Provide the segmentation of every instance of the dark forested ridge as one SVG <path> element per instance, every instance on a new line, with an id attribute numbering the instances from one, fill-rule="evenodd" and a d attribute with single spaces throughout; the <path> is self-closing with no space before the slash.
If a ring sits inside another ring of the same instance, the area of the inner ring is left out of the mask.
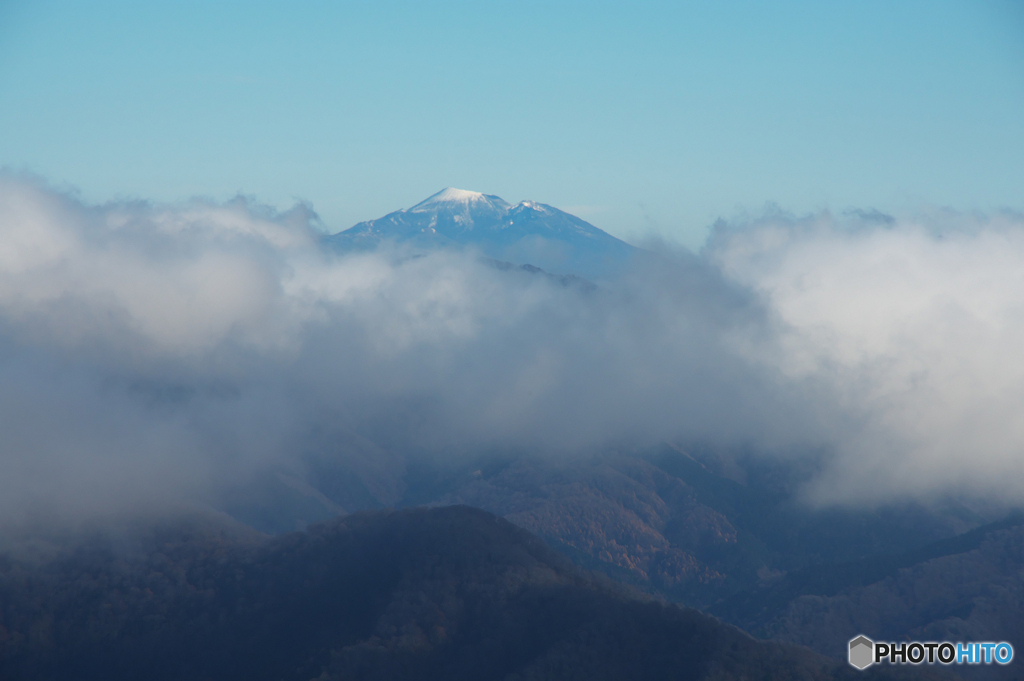
<path id="1" fill-rule="evenodd" d="M 446 461 L 412 457 L 363 444 L 338 455 L 326 441 L 315 448 L 336 456 L 309 459 L 307 478 L 293 481 L 280 474 L 264 476 L 256 485 L 227 491 L 221 509 L 241 522 L 270 533 L 290 531 L 345 511 L 464 504 L 490 511 L 539 536 L 583 568 L 597 571 L 671 601 L 708 609 L 737 594 L 770 585 L 777 576 L 876 556 L 887 557 L 948 539 L 997 519 L 998 513 L 985 516 L 954 502 L 930 507 L 911 503 L 875 509 L 809 507 L 797 498 L 803 473 L 794 467 L 723 452 L 663 445 L 632 453 L 597 453 L 592 456 L 561 459 L 521 454 L 490 454 L 464 460 Z"/>
<path id="2" fill-rule="evenodd" d="M 904 554 L 818 568 L 781 579 L 758 592 L 748 592 L 723 603 L 719 614 L 761 636 L 797 643 L 830 655 L 845 650 L 848 631 L 860 631 L 874 640 L 1007 641 L 1020 651 L 1024 636 L 1024 518 L 1016 514 L 1007 519 Z M 1008 665 L 961 665 L 956 671 L 965 678 L 1008 681 L 1021 679 L 1021 668 L 1016 660 Z"/>
<path id="3" fill-rule="evenodd" d="M 354 514 L 272 539 L 259 539 L 222 528 L 187 523 L 148 531 L 130 541 L 95 538 L 41 559 L 6 553 L 0 560 L 0 679 L 21 679 L 274 679 L 796 679 L 883 678 L 895 670 L 879 669 L 867 675 L 798 647 L 762 642 L 696 611 L 641 598 L 604 579 L 585 574 L 533 535 L 485 511 L 457 506 Z"/>

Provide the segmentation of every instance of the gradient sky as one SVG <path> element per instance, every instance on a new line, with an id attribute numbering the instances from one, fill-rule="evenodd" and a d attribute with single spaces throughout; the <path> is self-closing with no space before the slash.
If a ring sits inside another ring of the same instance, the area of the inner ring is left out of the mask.
<path id="1" fill-rule="evenodd" d="M 241 192 L 283 209 L 297 199 L 310 201 L 331 232 L 415 203 L 447 185 L 477 190 L 515 201 L 532 198 L 573 212 L 616 235 L 633 241 L 653 232 L 698 248 L 715 218 L 760 211 L 768 200 L 794 212 L 872 208 L 899 213 L 940 205 L 965 210 L 1024 209 L 1024 3 L 984 0 L 889 2 L 484 2 L 470 3 L 354 2 L 15 2 L 0 0 L 0 165 L 41 175 L 59 187 L 76 187 L 87 202 L 130 197 L 172 202 L 198 195 L 223 200 Z"/>

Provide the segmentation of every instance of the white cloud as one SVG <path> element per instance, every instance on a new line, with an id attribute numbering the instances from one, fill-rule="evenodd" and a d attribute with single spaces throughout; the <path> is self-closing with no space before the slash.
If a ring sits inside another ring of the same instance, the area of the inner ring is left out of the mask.
<path id="1" fill-rule="evenodd" d="M 731 278 L 759 292 L 780 322 L 776 349 L 759 360 L 777 365 L 791 381 L 811 381 L 826 388 L 834 400 L 833 410 L 849 424 L 830 438 L 838 454 L 832 467 L 818 483 L 814 493 L 819 499 L 840 500 L 928 494 L 955 489 L 1019 498 L 1024 496 L 1024 345 L 1024 219 L 1011 213 L 991 218 L 937 213 L 929 218 L 899 221 L 882 228 L 838 222 L 827 215 L 803 220 L 771 219 L 720 233 L 709 254 Z"/>
<path id="2" fill-rule="evenodd" d="M 0 515 L 55 505 L 70 512 L 209 494 L 216 484 L 269 464 L 287 466 L 329 430 L 379 440 L 384 447 L 462 454 L 497 446 L 563 453 L 671 439 L 751 446 L 771 456 L 831 452 L 828 464 L 809 489 L 812 498 L 843 503 L 966 492 L 1024 498 L 1021 445 L 1024 440 L 1024 304 L 1024 221 L 1012 214 L 989 219 L 940 214 L 917 222 L 776 217 L 720 229 L 701 257 L 662 252 L 610 289 L 586 290 L 522 271 L 502 271 L 464 253 L 438 252 L 423 256 L 397 250 L 338 256 L 319 250 L 308 207 L 278 213 L 246 201 L 168 206 L 124 202 L 90 207 L 32 181 L 7 176 L 0 179 L 0 429 Z"/>

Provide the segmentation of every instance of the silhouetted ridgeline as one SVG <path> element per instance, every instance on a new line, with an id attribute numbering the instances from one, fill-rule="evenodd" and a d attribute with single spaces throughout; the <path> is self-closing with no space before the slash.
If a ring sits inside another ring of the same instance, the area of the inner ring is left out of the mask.
<path id="1" fill-rule="evenodd" d="M 863 674 L 798 647 L 761 642 L 696 611 L 640 599 L 611 582 L 582 573 L 536 537 L 493 515 L 466 506 L 359 513 L 276 538 L 256 541 L 225 530 L 192 524 L 154 530 L 131 543 L 95 539 L 41 561 L 6 555 L 0 559 L 0 679 L 147 679 L 273 679 L 788 679 L 885 678 L 886 669 Z"/>

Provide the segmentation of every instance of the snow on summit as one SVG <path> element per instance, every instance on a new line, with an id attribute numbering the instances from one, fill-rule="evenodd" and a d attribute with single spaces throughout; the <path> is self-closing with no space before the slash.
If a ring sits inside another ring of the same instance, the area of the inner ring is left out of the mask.
<path id="1" fill-rule="evenodd" d="M 412 207 L 410 211 L 417 212 L 428 210 L 435 210 L 441 208 L 468 207 L 473 204 L 482 202 L 491 204 L 497 207 L 507 207 L 507 203 L 499 197 L 472 191 L 448 187 Z"/>
<path id="2" fill-rule="evenodd" d="M 469 247 L 490 258 L 506 262 L 533 265 L 558 274 L 577 274 L 587 277 L 600 277 L 625 263 L 635 252 L 634 248 L 581 219 L 545 204 L 525 200 L 513 206 L 498 196 L 449 187 L 406 209 L 400 209 L 377 219 L 363 222 L 327 238 L 327 243 L 339 250 L 370 250 L 385 242 L 403 242 L 418 249 L 459 248 Z"/>

